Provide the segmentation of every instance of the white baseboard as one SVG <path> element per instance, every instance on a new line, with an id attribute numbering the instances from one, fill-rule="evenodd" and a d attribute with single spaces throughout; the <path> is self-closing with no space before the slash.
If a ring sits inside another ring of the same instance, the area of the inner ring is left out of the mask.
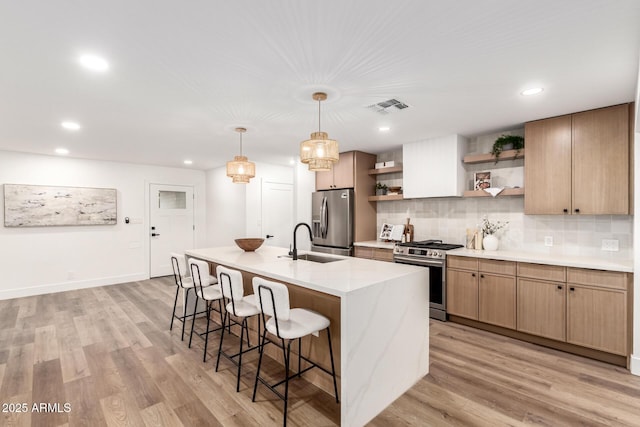
<path id="1" fill-rule="evenodd" d="M 634 355 L 632 354 L 630 358 L 630 371 L 633 375 L 640 376 L 640 355 Z"/>
<path id="2" fill-rule="evenodd" d="M 17 288 L 4 290 L 0 290 L 0 300 L 17 298 L 45 294 L 75 290 L 103 286 L 150 279 L 148 273 L 136 273 L 127 275 L 99 278 L 87 280 L 56 283 L 34 286 L 23 288 Z"/>

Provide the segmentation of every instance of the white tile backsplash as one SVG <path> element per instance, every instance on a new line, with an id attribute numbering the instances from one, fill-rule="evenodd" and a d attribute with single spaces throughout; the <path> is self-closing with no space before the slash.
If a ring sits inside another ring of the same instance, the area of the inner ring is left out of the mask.
<path id="1" fill-rule="evenodd" d="M 500 235 L 500 249 L 527 250 L 537 252 L 558 253 L 591 256 L 602 256 L 628 258 L 632 256 L 633 229 L 633 216 L 555 215 L 524 215 L 524 198 L 520 196 L 510 197 L 499 197 L 493 198 L 438 198 L 377 202 L 377 225 L 379 230 L 383 223 L 404 224 L 408 216 L 414 226 L 416 240 L 441 239 L 449 243 L 465 244 L 466 228 L 474 228 L 480 224 L 484 215 L 493 220 L 509 221 L 508 227 Z M 471 140 L 470 147 L 479 147 L 478 152 L 488 152 L 496 135 L 492 135 L 488 138 Z M 620 252 L 601 252 L 601 239 L 615 239 L 619 241 Z M 402 158 L 401 150 L 378 156 L 378 161 L 396 160 Z M 548 247 L 544 245 L 544 236 L 553 236 L 553 247 Z M 402 180 L 394 177 L 394 185 L 402 185 Z"/>

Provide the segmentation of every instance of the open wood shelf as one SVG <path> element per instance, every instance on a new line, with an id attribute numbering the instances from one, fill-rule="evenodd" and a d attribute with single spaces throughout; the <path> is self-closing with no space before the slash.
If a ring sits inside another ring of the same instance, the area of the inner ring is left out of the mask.
<path id="1" fill-rule="evenodd" d="M 403 196 L 402 194 L 399 194 L 395 195 L 389 195 L 369 196 L 368 199 L 370 201 L 386 201 L 399 200 L 403 200 Z"/>
<path id="2" fill-rule="evenodd" d="M 495 197 L 510 196 L 524 196 L 524 188 L 506 188 Z M 463 192 L 463 197 L 492 197 L 490 194 L 482 190 L 471 190 Z"/>
<path id="3" fill-rule="evenodd" d="M 484 153 L 480 154 L 473 154 L 465 156 L 463 160 L 464 164 L 472 164 L 492 162 L 496 161 L 495 157 L 489 153 Z M 518 159 L 525 157 L 525 148 L 520 150 L 509 150 L 503 151 L 498 159 L 498 161 Z"/>
<path id="4" fill-rule="evenodd" d="M 403 169 L 402 166 L 397 166 L 393 167 L 377 169 L 369 169 L 368 172 L 369 175 L 375 175 L 393 173 L 398 172 L 402 172 Z"/>

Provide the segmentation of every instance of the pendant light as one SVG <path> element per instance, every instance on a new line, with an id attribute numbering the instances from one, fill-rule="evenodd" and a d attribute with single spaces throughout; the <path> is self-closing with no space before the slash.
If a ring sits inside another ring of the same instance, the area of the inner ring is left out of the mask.
<path id="1" fill-rule="evenodd" d="M 337 140 L 328 139 L 328 133 L 320 131 L 320 103 L 327 99 L 327 93 L 317 92 L 312 95 L 313 100 L 318 101 L 318 132 L 312 132 L 309 139 L 300 143 L 300 158 L 302 163 L 308 164 L 309 171 L 330 171 L 333 164 L 337 162 L 339 158 L 339 149 Z"/>
<path id="2" fill-rule="evenodd" d="M 253 162 L 249 162 L 247 157 L 242 155 L 242 134 L 246 132 L 246 128 L 241 128 L 239 127 L 234 130 L 240 134 L 240 155 L 234 157 L 234 160 L 227 162 L 226 167 L 227 173 L 226 171 L 227 176 L 232 178 L 232 183 L 240 183 L 244 184 L 248 183 L 251 178 L 255 177 L 255 165 Z"/>

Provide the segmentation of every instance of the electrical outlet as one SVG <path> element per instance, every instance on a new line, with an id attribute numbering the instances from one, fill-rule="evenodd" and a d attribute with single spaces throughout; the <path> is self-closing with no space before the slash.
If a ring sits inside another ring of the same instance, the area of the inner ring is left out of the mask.
<path id="1" fill-rule="evenodd" d="M 551 236 L 545 236 L 544 239 L 544 245 L 547 246 L 553 246 L 553 237 Z"/>
<path id="2" fill-rule="evenodd" d="M 604 251 L 619 251 L 619 241 L 615 239 L 602 239 L 602 243 L 601 250 Z"/>

